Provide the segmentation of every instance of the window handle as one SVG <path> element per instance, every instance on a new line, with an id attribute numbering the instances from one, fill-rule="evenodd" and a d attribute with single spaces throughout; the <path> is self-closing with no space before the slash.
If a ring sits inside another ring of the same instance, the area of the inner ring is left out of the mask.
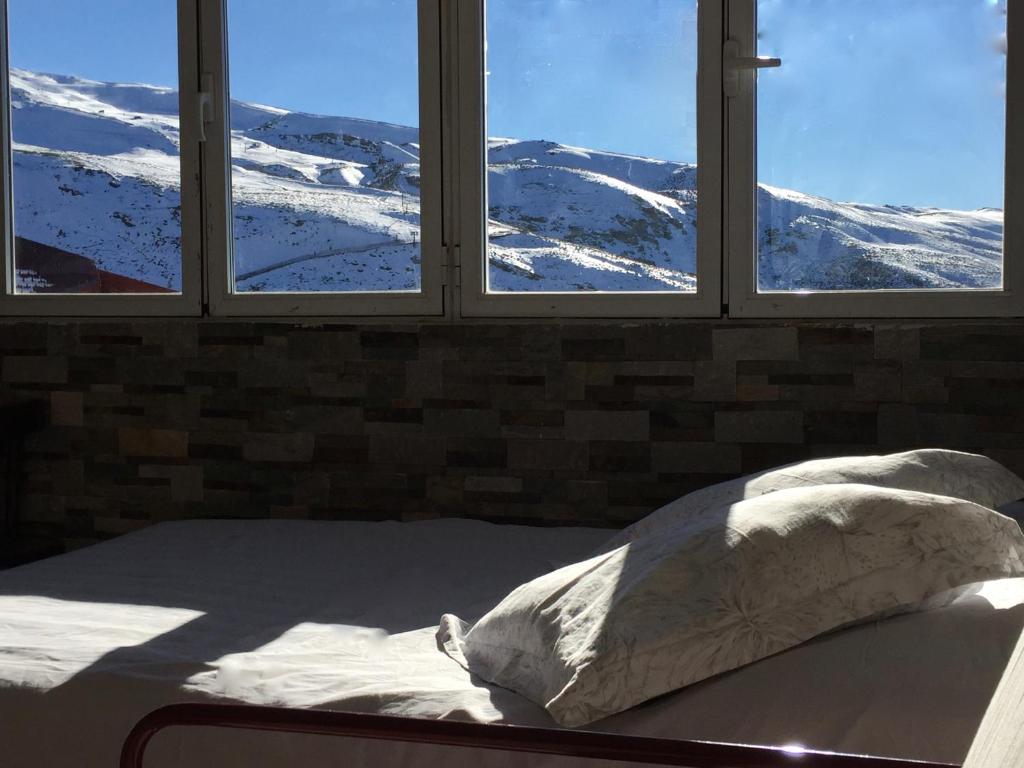
<path id="1" fill-rule="evenodd" d="M 212 75 L 203 73 L 202 78 L 202 87 L 198 94 L 197 106 L 198 112 L 198 122 L 199 142 L 207 142 L 206 127 L 213 122 L 213 100 L 212 96 L 213 86 L 213 79 Z"/>
<path id="2" fill-rule="evenodd" d="M 731 39 L 725 42 L 723 46 L 723 62 L 724 92 L 727 97 L 733 98 L 739 95 L 739 75 L 740 71 L 768 68 L 777 68 L 782 66 L 781 58 L 760 56 L 754 57 L 744 57 L 740 55 L 740 45 L 737 40 Z"/>

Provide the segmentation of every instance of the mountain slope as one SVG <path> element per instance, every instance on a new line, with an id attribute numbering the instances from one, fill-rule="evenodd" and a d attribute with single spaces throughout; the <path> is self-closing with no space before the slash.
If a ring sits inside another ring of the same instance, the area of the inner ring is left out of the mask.
<path id="1" fill-rule="evenodd" d="M 236 102 L 232 104 L 232 133 L 235 257 L 239 291 L 411 290 L 419 285 L 419 146 L 417 129 L 358 119 L 313 115 Z M 86 257 L 101 270 L 171 289 L 180 289 L 180 208 L 178 95 L 172 89 L 100 82 L 12 69 L 16 231 L 20 237 Z M 490 279 L 494 291 L 694 290 L 697 229 L 696 166 L 565 146 L 553 142 L 492 139 L 489 146 Z M 839 203 L 791 191 L 762 186 L 758 191 L 761 288 L 785 290 L 918 287 L 990 287 L 1001 281 L 1001 211 L 962 212 Z M 29 269 L 18 271 L 23 290 L 40 285 Z"/>
<path id="2" fill-rule="evenodd" d="M 787 190 L 764 186 L 758 192 L 760 265 L 758 286 L 763 290 L 832 290 L 918 288 L 995 288 L 1001 284 L 1003 212 L 994 210 L 962 211 L 840 203 Z"/>

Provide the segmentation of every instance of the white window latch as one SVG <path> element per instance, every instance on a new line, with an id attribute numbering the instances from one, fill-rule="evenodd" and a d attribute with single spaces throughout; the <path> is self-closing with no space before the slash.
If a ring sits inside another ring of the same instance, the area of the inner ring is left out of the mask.
<path id="1" fill-rule="evenodd" d="M 723 66 L 724 92 L 727 97 L 733 98 L 739 95 L 739 77 L 740 71 L 782 67 L 782 62 L 781 58 L 760 56 L 756 57 L 744 57 L 740 55 L 740 45 L 737 40 L 731 39 L 725 42 L 723 46 Z"/>
<path id="2" fill-rule="evenodd" d="M 213 122 L 213 100 L 212 96 L 213 86 L 213 76 L 205 73 L 202 77 L 202 88 L 198 94 L 197 106 L 198 110 L 198 120 L 199 142 L 206 142 L 207 138 L 206 131 L 206 126 Z"/>

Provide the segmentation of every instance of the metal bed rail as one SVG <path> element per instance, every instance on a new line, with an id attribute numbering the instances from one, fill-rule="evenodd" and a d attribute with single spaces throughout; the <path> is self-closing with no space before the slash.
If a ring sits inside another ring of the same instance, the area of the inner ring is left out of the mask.
<path id="1" fill-rule="evenodd" d="M 170 727 L 208 727 L 281 732 L 471 748 L 691 768 L 960 768 L 947 764 L 770 747 L 661 739 L 592 732 L 432 720 L 365 714 L 238 705 L 198 704 L 174 704 L 151 712 L 134 727 L 124 743 L 120 761 L 121 768 L 142 768 L 146 748 L 155 734 Z"/>

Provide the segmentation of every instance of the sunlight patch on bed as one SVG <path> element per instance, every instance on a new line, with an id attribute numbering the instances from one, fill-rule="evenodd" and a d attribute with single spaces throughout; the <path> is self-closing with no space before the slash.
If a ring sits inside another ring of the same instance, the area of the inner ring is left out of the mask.
<path id="1" fill-rule="evenodd" d="M 40 596 L 0 596 L 0 685 L 19 685 L 46 691 L 61 685 L 118 649 L 143 645 L 204 615 L 202 612 L 189 609 L 63 600 Z"/>
<path id="2" fill-rule="evenodd" d="M 994 580 L 981 583 L 976 594 L 987 601 L 995 610 L 1007 610 L 1020 605 L 1021 585 L 1024 584 L 1024 579 L 1013 578 Z"/>
<path id="3" fill-rule="evenodd" d="M 349 669 L 371 663 L 387 652 L 389 636 L 383 629 L 349 625 L 330 625 L 303 621 L 288 629 L 275 639 L 250 651 L 225 655 L 211 663 L 212 669 L 194 675 L 186 682 L 186 687 L 214 695 L 266 703 L 282 700 L 283 691 L 296 685 L 303 687 L 302 679 L 309 673 L 324 674 L 338 668 Z"/>
<path id="4" fill-rule="evenodd" d="M 185 684 L 185 689 L 211 696 L 264 705 L 283 704 L 294 707 L 313 707 L 326 704 L 343 705 L 356 711 L 368 706 L 376 711 L 391 706 L 406 709 L 421 700 L 442 702 L 454 694 L 473 702 L 477 708 L 486 708 L 488 692 L 469 683 L 469 674 L 437 648 L 434 626 L 391 635 L 380 629 L 357 626 L 304 622 L 290 628 L 273 641 L 251 651 L 226 655 L 211 663 L 211 669 L 192 675 Z"/>

